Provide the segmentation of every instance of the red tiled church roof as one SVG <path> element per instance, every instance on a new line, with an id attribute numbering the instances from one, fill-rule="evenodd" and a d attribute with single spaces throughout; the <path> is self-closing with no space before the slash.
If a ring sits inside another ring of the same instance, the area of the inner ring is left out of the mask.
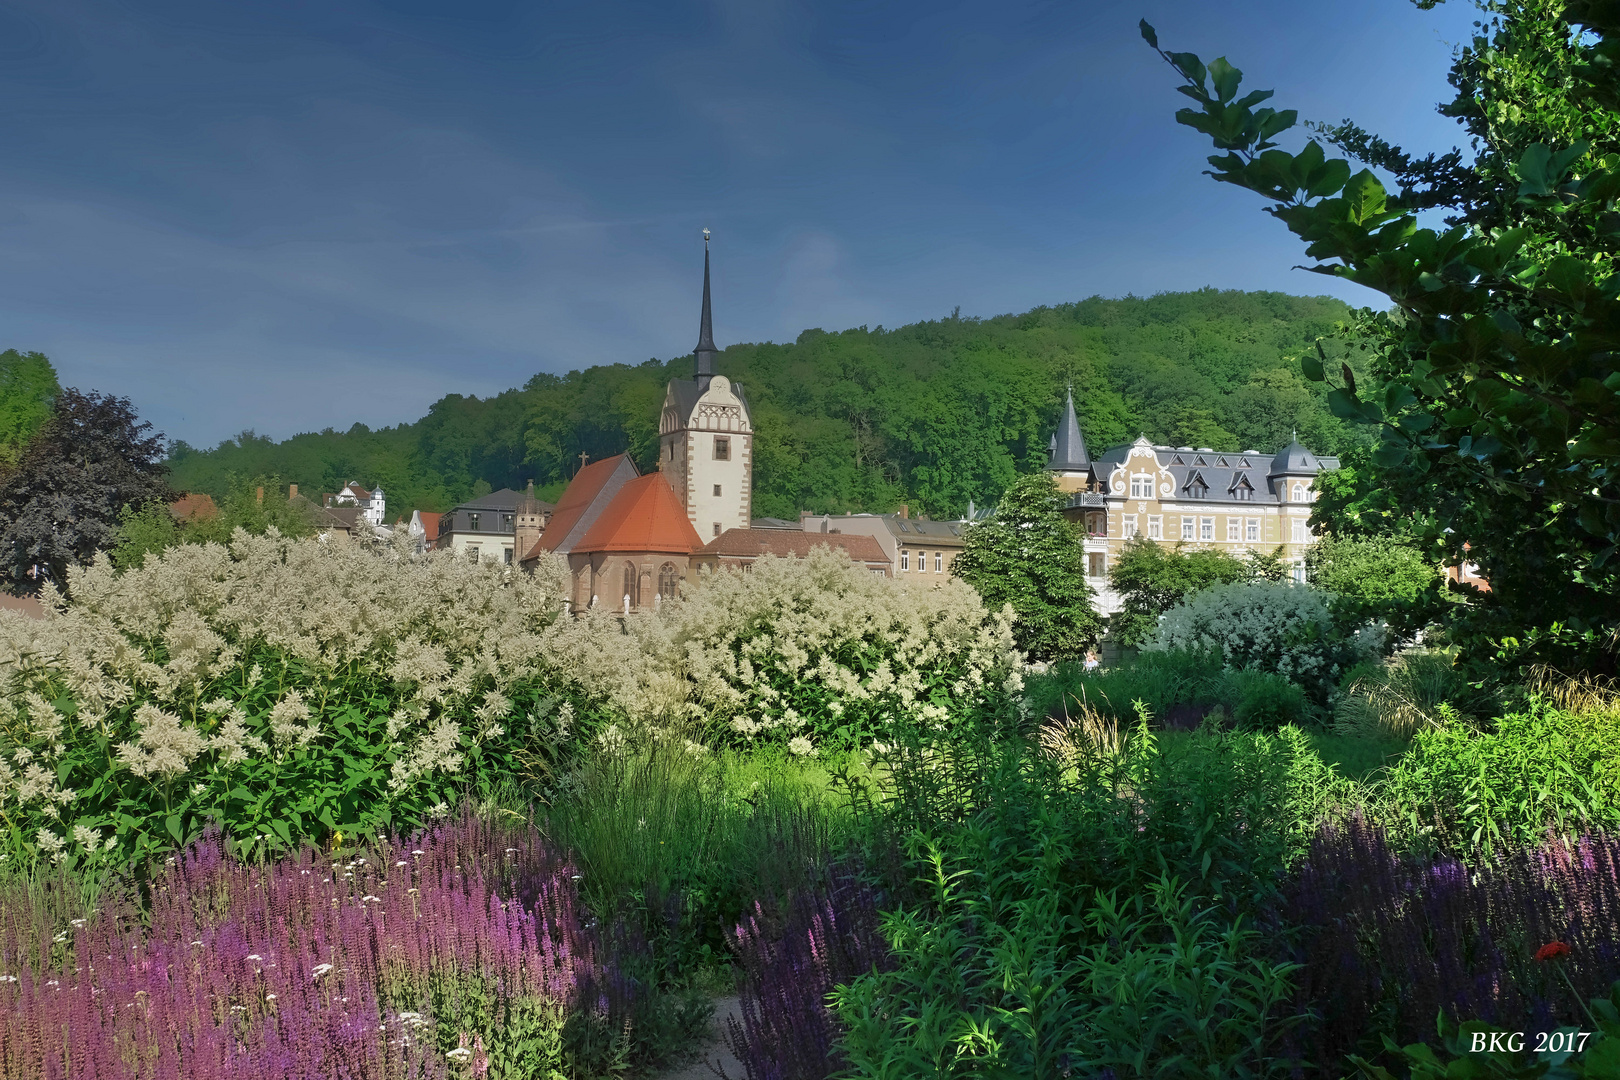
<path id="1" fill-rule="evenodd" d="M 564 491 L 554 509 L 542 535 L 532 551 L 526 554 L 525 558 L 532 557 L 543 551 L 556 551 L 576 529 L 614 475 L 626 460 L 625 455 L 616 455 L 587 465 L 578 471 Z"/>
<path id="2" fill-rule="evenodd" d="M 702 541 L 688 519 L 685 509 L 662 473 L 651 473 L 627 482 L 573 550 L 579 552 L 607 552 L 690 553 L 702 548 Z"/>

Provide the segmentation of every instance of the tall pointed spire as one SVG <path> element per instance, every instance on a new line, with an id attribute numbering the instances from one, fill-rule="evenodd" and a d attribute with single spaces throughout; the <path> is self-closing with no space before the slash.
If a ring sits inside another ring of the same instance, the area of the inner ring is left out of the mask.
<path id="1" fill-rule="evenodd" d="M 707 389 L 711 378 L 715 373 L 715 357 L 718 351 L 713 341 L 711 303 L 709 251 L 710 230 L 704 228 L 705 256 L 703 291 L 699 341 L 694 351 L 695 359 L 695 373 L 700 389 Z"/>
<path id="2" fill-rule="evenodd" d="M 1065 472 L 1074 472 L 1090 470 L 1091 466 L 1075 410 L 1071 384 L 1066 397 L 1064 413 L 1050 446 L 1050 458 L 1047 468 L 1052 471 Z"/>

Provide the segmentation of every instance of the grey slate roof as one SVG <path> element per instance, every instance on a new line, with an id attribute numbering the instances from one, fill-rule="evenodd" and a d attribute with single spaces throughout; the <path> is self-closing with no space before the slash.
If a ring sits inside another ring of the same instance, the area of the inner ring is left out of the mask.
<path id="1" fill-rule="evenodd" d="M 1278 502 L 1286 483 L 1285 474 L 1306 476 L 1340 467 L 1338 458 L 1314 455 L 1298 443 L 1293 443 L 1274 456 L 1245 452 L 1238 453 L 1159 446 L 1152 447 L 1159 465 L 1168 469 L 1174 479 L 1175 491 L 1171 498 L 1182 501 L 1191 498 L 1188 488 L 1195 476 L 1202 479 L 1209 491 L 1201 501 L 1216 503 Z M 1127 459 L 1132 443 L 1111 448 L 1098 459 L 1096 469 L 1105 483 L 1113 469 Z M 1246 484 L 1254 492 L 1253 499 L 1237 498 L 1236 491 Z M 1126 492 L 1110 492 L 1116 498 Z"/>
<path id="2" fill-rule="evenodd" d="M 1049 446 L 1050 454 L 1047 470 L 1069 472 L 1087 471 L 1092 468 L 1075 410 L 1071 387 L 1066 397 L 1064 413 Z"/>

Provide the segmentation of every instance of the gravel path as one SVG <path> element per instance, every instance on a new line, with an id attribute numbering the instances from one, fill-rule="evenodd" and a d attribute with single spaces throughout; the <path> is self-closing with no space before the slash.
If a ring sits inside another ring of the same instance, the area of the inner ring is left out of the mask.
<path id="1" fill-rule="evenodd" d="M 745 1073 L 741 1064 L 721 1038 L 728 1018 L 735 1017 L 740 1020 L 739 998 L 734 996 L 716 999 L 715 1012 L 712 1024 L 710 1041 L 702 1047 L 697 1059 L 682 1068 L 661 1074 L 656 1080 L 744 1080 Z"/>

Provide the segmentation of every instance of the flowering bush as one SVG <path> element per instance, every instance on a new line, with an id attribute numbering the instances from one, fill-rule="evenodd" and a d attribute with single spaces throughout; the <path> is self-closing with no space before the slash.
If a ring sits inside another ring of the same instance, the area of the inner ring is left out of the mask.
<path id="1" fill-rule="evenodd" d="M 1620 839 L 1600 834 L 1507 847 L 1472 867 L 1454 859 L 1404 856 L 1383 830 L 1357 817 L 1322 828 L 1286 885 L 1278 910 L 1283 920 L 1304 928 L 1297 1007 L 1311 1007 L 1319 1019 L 1306 1030 L 1303 1057 L 1320 1062 L 1334 1061 L 1380 1030 L 1403 1043 L 1435 1040 L 1437 1013 L 1452 1023 L 1474 1021 L 1526 1031 L 1549 1031 L 1566 1022 L 1589 1029 L 1581 1012 L 1584 1001 L 1605 991 L 1620 972 Z"/>
<path id="2" fill-rule="evenodd" d="M 1300 683 L 1323 698 L 1343 670 L 1376 654 L 1377 642 L 1372 634 L 1358 633 L 1347 637 L 1339 633 L 1322 594 L 1307 586 L 1261 581 L 1220 584 L 1192 595 L 1163 616 L 1156 638 L 1147 648 L 1158 651 L 1179 650 L 1218 655 L 1228 668 L 1272 671 Z"/>
<path id="3" fill-rule="evenodd" d="M 583 687 L 618 704 L 621 712 L 636 719 L 721 723 L 734 741 L 749 743 L 767 739 L 787 744 L 795 755 L 812 753 L 818 741 L 855 742 L 887 731 L 899 719 L 939 726 L 1019 687 L 1009 613 L 988 613 L 972 588 L 955 579 L 920 589 L 872 574 L 831 549 L 816 549 L 805 559 L 760 559 L 747 572 L 723 571 L 706 576 L 679 601 L 626 619 L 598 611 L 580 624 L 587 641 Z"/>
<path id="4" fill-rule="evenodd" d="M 217 821 L 233 843 L 290 849 L 300 838 L 423 824 L 447 809 L 472 784 L 487 792 L 506 780 L 545 779 L 557 756 L 582 732 L 613 742 L 635 725 L 678 725 L 713 718 L 736 740 L 767 735 L 808 756 L 822 737 L 856 738 L 902 717 L 941 723 L 957 710 L 973 708 L 1015 680 L 1007 620 L 987 616 L 969 587 L 952 582 L 937 590 L 910 589 L 872 575 L 828 551 L 804 560 L 765 560 L 749 574 L 715 574 L 682 599 L 628 618 L 600 611 L 580 620 L 560 617 L 564 567 L 548 558 L 533 575 L 440 552 L 417 558 L 402 547 L 343 546 L 238 532 L 230 545 L 180 545 L 119 573 L 104 559 L 71 574 L 72 597 L 39 621 L 0 611 L 0 814 L 8 847 L 65 859 L 144 858 L 193 838 Z"/>
<path id="5" fill-rule="evenodd" d="M 861 975 L 891 967 L 880 931 L 879 893 L 847 866 L 832 864 L 815 888 L 799 891 L 779 914 L 758 905 L 734 930 L 742 1018 L 729 1020 L 727 1040 L 743 1065 L 748 1080 L 824 1080 L 844 1063 L 835 1045 L 843 1028 L 826 1004 L 829 992 Z"/>
<path id="6" fill-rule="evenodd" d="M 238 532 L 230 545 L 178 545 L 121 574 L 104 558 L 71 574 L 72 598 L 43 620 L 0 614 L 0 807 L 12 847 L 34 845 L 54 857 L 145 856 L 196 837 L 208 821 L 220 822 L 234 843 L 291 847 L 299 837 L 421 823 L 447 810 L 468 774 L 510 775 L 526 752 L 555 743 L 571 721 L 573 707 L 552 690 L 567 687 L 569 675 L 553 666 L 559 570 L 549 562 L 533 577 L 455 557 L 410 558 L 401 548 L 368 549 Z"/>
<path id="7" fill-rule="evenodd" d="M 216 836 L 172 856 L 150 882 L 150 915 L 116 907 L 65 926 L 41 925 L 41 911 L 21 892 L 0 897 L 0 1074 L 8 1078 L 277 1078 L 536 1077 L 559 1080 L 564 1066 L 600 1067 L 611 1062 L 577 1060 L 580 1025 L 620 1031 L 638 1007 L 638 990 L 616 971 L 579 917 L 571 867 L 531 828 L 496 828 L 469 818 L 406 842 L 382 839 L 359 854 L 328 858 L 308 849 L 267 866 L 229 860 Z"/>

